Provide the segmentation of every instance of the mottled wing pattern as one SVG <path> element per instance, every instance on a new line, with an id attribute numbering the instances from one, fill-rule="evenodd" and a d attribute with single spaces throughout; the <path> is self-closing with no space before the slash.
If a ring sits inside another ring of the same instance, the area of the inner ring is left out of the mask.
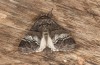
<path id="1" fill-rule="evenodd" d="M 23 53 L 29 53 L 36 52 L 36 51 L 39 47 L 40 46 L 41 34 L 38 32 L 33 31 L 29 31 L 21 41 L 19 45 L 19 50 Z"/>
<path id="2" fill-rule="evenodd" d="M 60 51 L 69 51 L 74 49 L 76 44 L 75 41 L 70 34 L 71 33 L 67 30 L 66 30 L 63 28 L 59 26 L 60 29 L 52 31 L 51 30 L 51 34 L 50 34 L 54 44 L 55 48 L 56 48 Z"/>
<path id="3" fill-rule="evenodd" d="M 68 33 L 71 33 L 67 30 L 66 30 L 55 22 L 52 18 L 53 17 L 49 16 L 51 14 L 44 14 L 46 15 L 42 15 L 37 18 L 34 24 L 26 35 L 22 40 L 19 45 L 20 52 L 21 51 L 25 53 L 38 52 L 44 51 L 43 50 L 47 47 L 49 48 L 53 51 L 64 51 L 71 50 L 75 48 L 75 44 L 76 44 L 74 40 L 70 34 Z"/>

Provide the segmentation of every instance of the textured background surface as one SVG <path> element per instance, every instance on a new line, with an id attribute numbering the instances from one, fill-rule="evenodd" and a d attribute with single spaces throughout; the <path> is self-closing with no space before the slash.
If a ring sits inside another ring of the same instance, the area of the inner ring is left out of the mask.
<path id="1" fill-rule="evenodd" d="M 100 0 L 0 0 L 0 65 L 100 65 Z M 58 52 L 52 53 L 48 52 L 47 54 L 43 53 L 38 53 L 25 55 L 18 53 L 18 46 L 21 40 L 30 28 L 34 23 L 34 19 L 39 13 L 43 12 L 47 12 L 51 10 L 53 7 L 53 13 L 54 17 L 58 20 L 57 23 L 58 23 L 65 28 L 71 31 L 72 34 L 76 42 L 79 47 L 74 51 L 70 53 L 66 53 Z"/>

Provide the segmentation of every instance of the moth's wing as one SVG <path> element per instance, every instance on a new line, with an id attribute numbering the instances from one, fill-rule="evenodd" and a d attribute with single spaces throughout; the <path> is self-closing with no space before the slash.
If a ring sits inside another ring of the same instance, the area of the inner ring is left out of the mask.
<path id="1" fill-rule="evenodd" d="M 52 38 L 54 45 L 59 51 L 69 51 L 74 49 L 76 44 L 75 41 L 71 36 L 68 31 L 67 31 L 63 29 L 58 29 L 60 30 L 56 30 L 51 33 L 52 36 L 53 34 Z"/>
<path id="2" fill-rule="evenodd" d="M 33 31 L 29 31 L 21 41 L 19 45 L 19 51 L 21 51 L 23 53 L 30 53 L 34 52 L 38 49 L 40 45 L 41 35 L 38 35 L 41 33 Z"/>
<path id="3" fill-rule="evenodd" d="M 60 50 L 58 51 L 69 51 L 74 49 L 75 47 L 75 42 L 73 38 L 64 39 L 63 41 L 63 37 L 62 39 L 57 40 L 56 44 L 53 45 L 58 49 Z"/>

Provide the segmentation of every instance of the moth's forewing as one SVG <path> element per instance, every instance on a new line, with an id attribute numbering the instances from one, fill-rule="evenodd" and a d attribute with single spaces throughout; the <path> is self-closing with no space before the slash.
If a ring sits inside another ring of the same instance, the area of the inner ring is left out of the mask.
<path id="1" fill-rule="evenodd" d="M 33 31 L 29 31 L 21 41 L 19 45 L 19 51 L 21 51 L 23 53 L 29 53 L 34 52 L 38 49 L 40 44 L 41 34 L 38 32 Z"/>
<path id="2" fill-rule="evenodd" d="M 76 44 L 73 38 L 63 39 L 64 38 L 57 40 L 56 44 L 54 44 L 55 47 L 59 49 L 59 51 L 69 51 L 74 50 Z"/>
<path id="3" fill-rule="evenodd" d="M 53 41 L 55 47 L 60 51 L 69 51 L 74 49 L 76 44 L 75 40 L 74 40 L 70 34 L 70 32 L 69 31 L 64 29 L 61 27 L 59 27 L 60 29 L 52 31 L 51 33 L 51 37 Z"/>

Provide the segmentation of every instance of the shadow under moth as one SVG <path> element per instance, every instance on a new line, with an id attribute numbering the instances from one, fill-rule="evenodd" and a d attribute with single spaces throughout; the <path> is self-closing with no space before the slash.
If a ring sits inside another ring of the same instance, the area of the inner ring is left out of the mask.
<path id="1" fill-rule="evenodd" d="M 19 50 L 24 53 L 40 52 L 41 52 L 45 49 L 48 48 L 52 50 L 50 51 L 62 51 L 66 52 L 68 50 L 74 49 L 76 44 L 74 39 L 72 37 L 68 31 L 68 30 L 65 29 L 59 25 L 57 23 L 53 18 L 53 17 L 52 13 L 45 13 L 47 14 L 43 14 L 36 18 L 36 19 L 34 24 L 25 36 L 21 41 L 19 45 Z"/>

